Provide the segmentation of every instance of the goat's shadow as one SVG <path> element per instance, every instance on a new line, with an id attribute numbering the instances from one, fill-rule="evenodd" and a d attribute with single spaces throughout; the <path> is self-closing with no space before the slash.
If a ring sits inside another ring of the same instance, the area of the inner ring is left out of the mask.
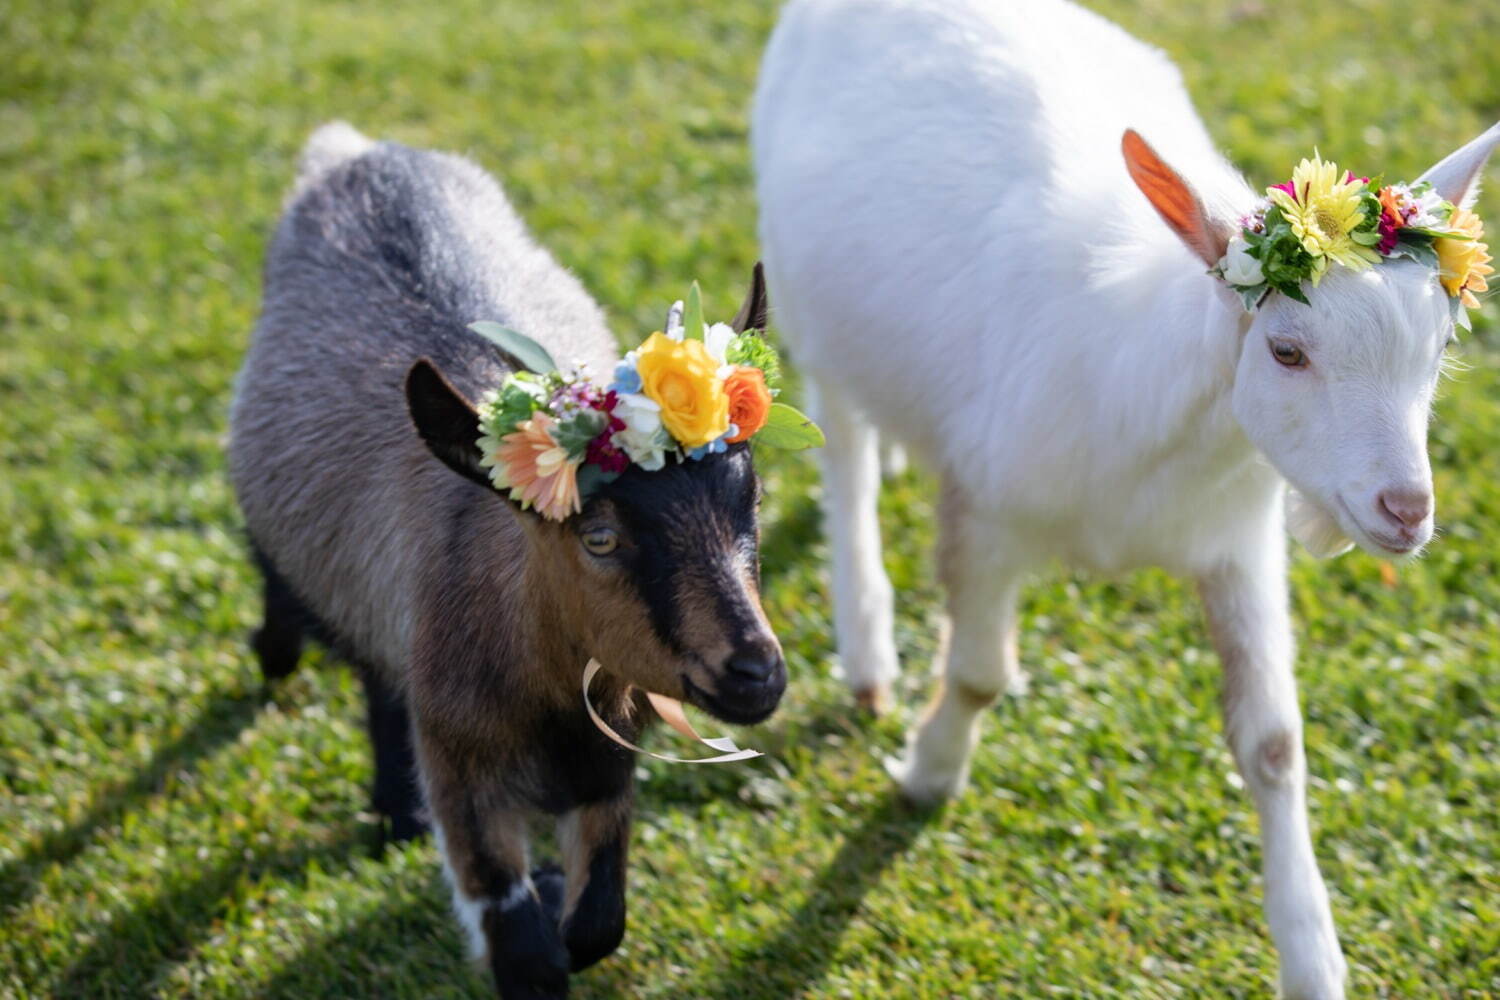
<path id="1" fill-rule="evenodd" d="M 79 855 L 105 831 L 132 810 L 161 791 L 169 775 L 203 760 L 234 740 L 253 721 L 265 698 L 261 692 L 219 693 L 177 737 L 154 751 L 152 758 L 126 779 L 111 783 L 94 794 L 84 814 L 61 829 L 44 835 L 0 869 L 0 914 L 13 914 L 31 899 L 45 870 L 52 865 L 65 866 Z"/>
<path id="2" fill-rule="evenodd" d="M 146 995 L 158 984 L 159 979 L 213 933 L 217 918 L 256 882 L 275 877 L 302 878 L 312 866 L 326 870 L 360 850 L 368 841 L 367 831 L 353 824 L 329 842 L 280 847 L 267 851 L 230 852 L 205 871 L 179 881 L 174 879 L 162 890 L 111 919 L 52 984 L 51 995 L 59 997 Z"/>
<path id="3" fill-rule="evenodd" d="M 768 938 L 735 955 L 688 986 L 680 994 L 700 1000 L 736 1000 L 745 996 L 745 983 L 755 983 L 757 992 L 777 996 L 799 995 L 826 975 L 849 923 L 858 912 L 866 895 L 895 860 L 909 849 L 922 830 L 942 816 L 942 808 L 920 809 L 908 804 L 891 789 L 857 829 L 849 834 L 833 860 L 810 885 L 805 902 Z"/>

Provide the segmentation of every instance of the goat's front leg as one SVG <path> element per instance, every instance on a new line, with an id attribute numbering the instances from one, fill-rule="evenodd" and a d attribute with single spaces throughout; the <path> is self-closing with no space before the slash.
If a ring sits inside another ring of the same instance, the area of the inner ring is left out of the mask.
<path id="1" fill-rule="evenodd" d="M 524 814 L 506 807 L 502 786 L 495 780 L 479 779 L 459 768 L 450 767 L 429 747 L 424 747 L 423 768 L 433 832 L 453 894 L 454 909 L 468 936 L 471 956 L 477 961 L 487 961 L 503 1000 L 544 1000 L 566 996 L 570 961 L 554 916 L 549 916 L 529 875 L 528 842 Z"/>
<path id="2" fill-rule="evenodd" d="M 827 438 L 827 447 L 822 449 L 825 522 L 831 545 L 835 629 L 841 666 L 858 704 L 879 714 L 890 706 L 892 685 L 898 674 L 898 659 L 894 639 L 894 592 L 881 559 L 882 543 L 878 518 L 880 475 L 877 431 L 840 391 L 823 380 L 815 383 L 815 409 Z"/>
<path id="3" fill-rule="evenodd" d="M 1343 997 L 1346 968 L 1332 920 L 1327 893 L 1313 853 L 1305 797 L 1305 771 L 1300 716 L 1293 673 L 1293 644 L 1287 604 L 1284 541 L 1278 524 L 1260 542 L 1255 554 L 1224 565 L 1198 578 L 1213 638 L 1224 666 L 1223 699 L 1226 735 L 1240 772 L 1255 801 L 1261 824 L 1266 915 L 1280 956 L 1282 994 L 1290 1000 L 1326 1000 Z"/>
<path id="4" fill-rule="evenodd" d="M 563 816 L 558 822 L 558 839 L 562 850 L 566 890 L 561 916 L 561 930 L 574 972 L 584 969 L 615 951 L 624 936 L 626 918 L 626 871 L 632 800 L 628 791 L 620 797 L 579 807 Z"/>

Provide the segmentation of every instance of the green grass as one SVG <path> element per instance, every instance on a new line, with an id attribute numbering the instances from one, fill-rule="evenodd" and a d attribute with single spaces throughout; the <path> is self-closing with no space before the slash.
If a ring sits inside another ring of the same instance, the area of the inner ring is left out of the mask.
<path id="1" fill-rule="evenodd" d="M 485 996 L 487 984 L 465 968 L 430 844 L 378 855 L 365 795 L 371 771 L 356 689 L 346 671 L 320 657 L 266 701 L 245 643 L 259 605 L 221 455 L 231 381 L 257 308 L 260 259 L 301 143 L 314 125 L 339 115 L 380 136 L 470 152 L 499 175 L 536 231 L 603 301 L 622 336 L 647 331 L 691 276 L 702 280 L 712 312 L 729 313 L 756 252 L 746 126 L 751 80 L 774 13 L 771 3 L 601 0 L 357 4 L 306 0 L 11 0 L 0 20 L 0 994 L 16 997 Z M 903 719 L 860 721 L 834 676 L 813 463 L 798 456 L 767 465 L 767 600 L 796 677 L 783 713 L 742 740 L 770 751 L 762 762 L 708 770 L 643 764 L 628 938 L 618 955 L 576 980 L 579 997 L 1268 996 L 1275 962 L 1261 914 L 1255 821 L 1220 739 L 1214 661 L 1187 588 L 1157 572 L 1111 581 L 1056 576 L 1027 591 L 1022 645 L 1033 691 L 994 710 L 968 796 L 929 816 L 894 801 L 879 760 L 900 747 Z M 1485 997 L 1500 994 L 1500 726 L 1500 331 L 1493 303 L 1458 352 L 1470 369 L 1446 387 L 1432 434 L 1443 534 L 1424 560 L 1389 573 L 1367 555 L 1293 565 L 1316 838 L 1359 997 Z M 1178 58 L 1212 129 L 1252 177 L 1268 183 L 1313 146 L 1349 165 L 1408 177 L 1500 115 L 1500 5 L 1454 0 L 1308 5 L 1255 0 L 1103 0 L 1101 8 Z M 907 476 L 889 487 L 883 503 L 899 604 L 905 714 L 921 702 L 936 629 L 930 482 Z M 1500 228 L 1499 181 L 1480 209 Z"/>

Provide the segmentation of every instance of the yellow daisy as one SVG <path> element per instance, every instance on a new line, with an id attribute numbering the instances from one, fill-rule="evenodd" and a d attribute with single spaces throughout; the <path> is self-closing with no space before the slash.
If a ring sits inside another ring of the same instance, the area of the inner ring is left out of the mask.
<path id="1" fill-rule="evenodd" d="M 1470 236 L 1469 240 L 1438 238 L 1434 242 L 1439 261 L 1439 281 L 1450 296 L 1458 297 L 1464 306 L 1475 309 L 1480 305 L 1474 293 L 1488 291 L 1486 276 L 1493 273 L 1487 246 L 1483 241 L 1483 223 L 1473 212 L 1456 206 L 1448 222 L 1448 228 Z"/>
<path id="2" fill-rule="evenodd" d="M 1378 251 L 1353 241 L 1351 233 L 1365 221 L 1361 205 L 1364 182 L 1344 173 L 1332 162 L 1323 161 L 1315 154 L 1314 160 L 1303 159 L 1294 171 L 1290 185 L 1277 185 L 1266 190 L 1270 199 L 1278 207 L 1305 249 L 1314 259 L 1311 280 L 1316 287 L 1331 260 L 1355 270 L 1362 270 L 1380 261 Z"/>

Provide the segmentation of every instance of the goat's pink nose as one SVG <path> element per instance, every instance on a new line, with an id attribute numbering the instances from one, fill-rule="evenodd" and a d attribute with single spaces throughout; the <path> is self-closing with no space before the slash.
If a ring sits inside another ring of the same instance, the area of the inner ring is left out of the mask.
<path id="1" fill-rule="evenodd" d="M 1379 494 L 1378 503 L 1387 517 L 1404 528 L 1413 529 L 1421 525 L 1432 512 L 1432 495 L 1429 490 L 1419 487 L 1398 487 L 1384 490 Z"/>

